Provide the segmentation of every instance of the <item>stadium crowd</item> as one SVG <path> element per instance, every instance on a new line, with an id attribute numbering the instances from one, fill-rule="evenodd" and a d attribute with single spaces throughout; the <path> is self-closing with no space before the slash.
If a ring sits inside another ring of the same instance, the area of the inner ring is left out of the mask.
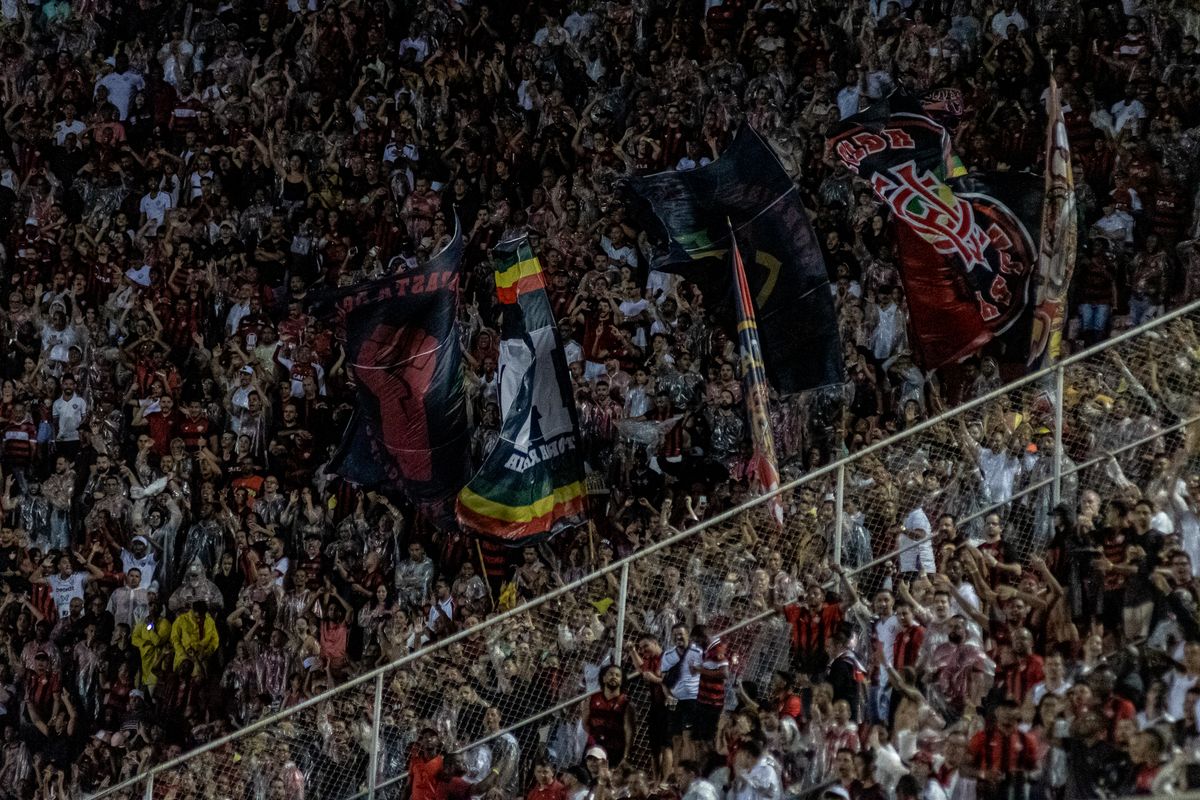
<path id="1" fill-rule="evenodd" d="M 849 377 L 845 393 L 773 399 L 772 422 L 785 478 L 797 476 L 1001 385 L 1003 365 L 981 357 L 943 376 L 922 374 L 908 345 L 905 303 L 884 209 L 825 150 L 833 125 L 893 89 L 961 88 L 967 106 L 954 143 L 967 168 L 1038 170 L 1044 130 L 1043 90 L 1052 71 L 1065 92 L 1082 234 L 1068 340 L 1086 345 L 1200 295 L 1200 253 L 1191 195 L 1200 165 L 1200 16 L 1171 0 L 850 0 L 512 2 L 2 0 L 0 19 L 0 275 L 4 280 L 0 469 L 0 797 L 61 799 L 93 792 L 540 594 L 748 499 L 748 439 L 736 345 L 691 283 L 650 269 L 652 249 L 621 188 L 625 175 L 699 168 L 718 156 L 743 120 L 764 134 L 801 188 L 829 268 Z M 932 435 L 938 447 L 864 462 L 853 470 L 839 537 L 833 495 L 807 485 L 786 497 L 786 534 L 758 516 L 728 535 L 707 534 L 690 561 L 649 560 L 634 571 L 621 663 L 614 663 L 613 587 L 556 600 L 556 638 L 514 624 L 489 641 L 455 644 L 438 664 L 390 680 L 377 767 L 413 800 L 456 798 L 752 800 L 807 790 L 844 800 L 1082 799 L 1191 782 L 1176 753 L 1200 737 L 1200 479 L 1191 429 L 1120 450 L 1195 415 L 1199 343 L 1187 319 L 1160 330 L 1146 358 L 1068 377 L 1063 438 L 1076 462 L 1120 452 L 1065 479 L 1060 506 L 1052 500 L 1053 414 L 1022 394 Z M 468 240 L 461 324 L 477 464 L 498 436 L 497 337 L 489 249 L 526 230 L 543 265 L 571 367 L 590 479 L 592 524 L 515 554 L 430 529 L 398 498 L 361 490 L 324 470 L 354 405 L 354 378 L 331 323 L 308 314 L 311 295 L 428 258 L 453 234 L 456 214 Z M 155 798 L 344 798 L 365 784 L 364 708 L 310 707 L 296 717 L 291 741 L 222 748 L 155 781 Z M 505 726 L 586 691 L 581 706 L 511 732 Z M 721 640 L 723 626 L 775 608 L 780 614 Z"/>

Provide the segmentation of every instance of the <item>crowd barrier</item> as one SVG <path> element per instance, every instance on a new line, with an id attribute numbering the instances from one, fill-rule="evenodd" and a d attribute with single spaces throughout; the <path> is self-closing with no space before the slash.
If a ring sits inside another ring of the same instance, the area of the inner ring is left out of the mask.
<path id="1" fill-rule="evenodd" d="M 400 796 L 411 742 L 425 719 L 466 751 L 504 736 L 513 736 L 525 757 L 545 746 L 564 761 L 576 755 L 581 707 L 607 657 L 624 664 L 626 651 L 646 633 L 664 642 L 673 624 L 702 622 L 725 637 L 736 678 L 762 685 L 789 660 L 789 629 L 776 607 L 815 581 L 831 585 L 827 564 L 840 562 L 864 599 L 892 582 L 901 546 L 899 524 L 913 507 L 927 504 L 957 514 L 960 528 L 982 537 L 985 516 L 998 511 L 1005 525 L 1003 540 L 1023 561 L 1042 551 L 1051 533 L 1051 511 L 1058 502 L 1074 503 L 1086 487 L 1107 495 L 1129 482 L 1145 484 L 1175 466 L 1166 455 L 1200 450 L 1200 340 L 1194 335 L 1200 304 L 1192 304 L 921 422 L 783 486 L 777 492 L 786 512 L 783 526 L 773 521 L 764 496 L 658 540 L 583 577 L 332 689 L 91 795 L 95 798 L 201 798 L 245 795 L 247 786 L 270 798 L 272 781 L 302 785 L 303 797 L 327 800 Z M 1029 435 L 1034 446 L 1013 454 L 1028 467 L 1012 487 L 983 485 L 968 436 L 1001 422 L 1019 437 Z M 644 764 L 649 756 L 642 724 L 631 757 Z M 485 721 L 480 708 L 497 707 L 500 721 Z M 640 715 L 645 694 L 632 693 Z"/>

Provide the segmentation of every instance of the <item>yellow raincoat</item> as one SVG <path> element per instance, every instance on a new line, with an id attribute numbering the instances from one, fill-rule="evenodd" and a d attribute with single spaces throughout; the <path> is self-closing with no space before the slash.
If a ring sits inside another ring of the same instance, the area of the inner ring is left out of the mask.
<path id="1" fill-rule="evenodd" d="M 198 675 L 202 674 L 207 661 L 217 651 L 219 640 L 216 624 L 212 616 L 206 614 L 203 620 L 197 619 L 195 612 L 189 611 L 180 615 L 174 622 L 171 629 L 171 641 L 174 648 L 174 668 L 178 670 L 185 660 L 191 659 L 193 663 L 193 674 Z"/>

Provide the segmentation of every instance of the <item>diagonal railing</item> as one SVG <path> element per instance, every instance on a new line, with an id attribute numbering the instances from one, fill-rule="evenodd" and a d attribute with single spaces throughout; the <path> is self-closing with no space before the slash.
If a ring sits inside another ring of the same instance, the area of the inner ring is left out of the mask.
<path id="1" fill-rule="evenodd" d="M 563 765 L 579 755 L 568 744 L 601 663 L 621 662 L 631 634 L 664 640 L 673 622 L 706 622 L 729 641 L 736 672 L 747 681 L 765 677 L 787 661 L 788 640 L 775 611 L 780 598 L 816 578 L 826 557 L 844 563 L 864 596 L 885 585 L 902 548 L 894 539 L 898 515 L 916 506 L 951 511 L 968 530 L 994 510 L 1005 512 L 1008 540 L 1026 558 L 1046 536 L 1047 510 L 1070 495 L 1068 478 L 1081 478 L 1107 489 L 1114 462 L 1135 482 L 1153 471 L 1148 455 L 1191 447 L 1200 409 L 1200 343 L 1192 332 L 1200 313 L 1197 302 L 946 411 L 835 462 L 813 470 L 777 490 L 788 510 L 782 530 L 770 522 L 760 497 L 656 541 L 585 576 L 300 703 L 90 795 L 96 797 L 207 796 L 206 788 L 286 781 L 302 784 L 306 796 L 332 800 L 389 795 L 405 777 L 407 748 L 418 725 L 430 722 L 464 753 L 503 737 L 514 737 L 525 759 L 544 749 Z M 1035 423 L 1052 437 L 1052 456 L 1024 451 L 1013 454 L 1029 468 L 1024 485 L 996 489 L 966 461 L 958 423 L 977 422 L 982 413 L 985 422 L 1021 433 Z M 858 524 L 869 533 L 868 552 L 845 538 Z M 482 722 L 481 707 L 496 707 L 501 724 Z M 778 557 L 791 575 L 772 574 L 770 564 Z M 637 740 L 632 755 L 645 761 L 645 741 Z M 833 495 L 832 511 L 821 512 L 825 493 Z M 1047 394 L 1059 402 L 1038 405 Z"/>

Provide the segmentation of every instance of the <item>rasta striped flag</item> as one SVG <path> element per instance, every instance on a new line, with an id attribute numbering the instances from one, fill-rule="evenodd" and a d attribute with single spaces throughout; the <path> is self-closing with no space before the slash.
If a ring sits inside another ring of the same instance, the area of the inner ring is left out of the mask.
<path id="1" fill-rule="evenodd" d="M 496 250 L 495 284 L 502 313 L 499 361 L 500 437 L 473 478 L 458 495 L 457 515 L 462 526 L 517 547 L 582 522 L 586 504 L 586 485 L 579 445 L 577 417 L 566 360 L 545 287 L 544 275 L 526 237 L 500 244 Z"/>
<path id="2" fill-rule="evenodd" d="M 769 492 L 779 487 L 779 474 L 776 463 L 774 443 L 769 419 L 768 386 L 760 346 L 754 305 L 739 248 L 731 230 L 733 277 L 736 294 L 738 339 L 742 358 L 748 419 L 753 449 L 751 471 L 763 492 Z M 783 525 L 783 509 L 778 496 L 770 499 L 771 514 L 778 524 Z"/>

